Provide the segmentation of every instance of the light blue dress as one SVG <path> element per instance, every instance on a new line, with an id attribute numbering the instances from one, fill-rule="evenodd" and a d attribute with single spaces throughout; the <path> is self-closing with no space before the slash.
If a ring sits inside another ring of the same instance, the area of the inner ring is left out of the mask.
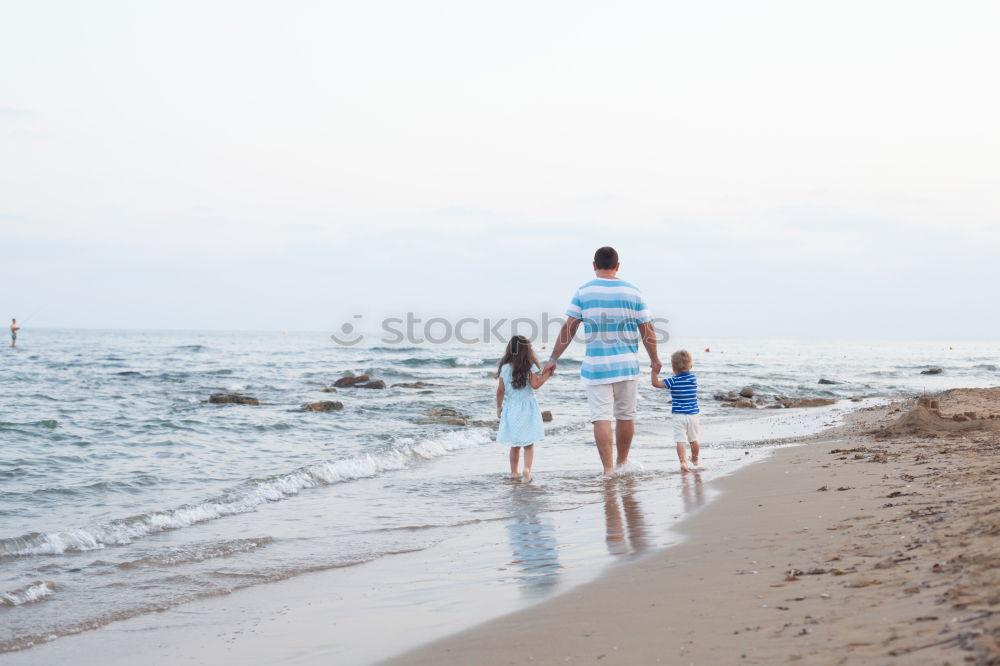
<path id="1" fill-rule="evenodd" d="M 544 439 L 544 429 L 540 411 L 534 395 L 534 391 L 529 382 L 522 388 L 516 390 L 511 386 L 512 368 L 510 364 L 504 364 L 500 369 L 499 374 L 504 384 L 504 397 L 499 427 L 496 442 L 513 447 L 520 447 L 529 445 Z M 532 368 L 537 372 L 537 367 Z"/>

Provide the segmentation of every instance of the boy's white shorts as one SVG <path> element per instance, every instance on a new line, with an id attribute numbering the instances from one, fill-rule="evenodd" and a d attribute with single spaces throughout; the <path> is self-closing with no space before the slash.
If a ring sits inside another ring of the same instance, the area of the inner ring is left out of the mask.
<path id="1" fill-rule="evenodd" d="M 586 393 L 590 410 L 590 422 L 605 420 L 611 421 L 613 415 L 615 420 L 634 420 L 636 415 L 637 391 L 638 380 L 623 380 L 619 382 L 586 386 Z"/>
<path id="2" fill-rule="evenodd" d="M 700 414 L 678 414 L 676 413 L 672 415 L 672 422 L 674 438 L 674 442 L 682 442 L 699 441 L 699 418 Z"/>

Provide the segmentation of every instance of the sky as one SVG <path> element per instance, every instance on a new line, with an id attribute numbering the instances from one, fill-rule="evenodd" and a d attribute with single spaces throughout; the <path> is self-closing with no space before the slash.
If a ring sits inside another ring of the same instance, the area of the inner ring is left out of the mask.
<path id="1" fill-rule="evenodd" d="M 18 317 L 25 327 L 64 327 L 327 331 L 360 314 L 366 323 L 412 311 L 422 316 L 528 316 L 562 312 L 577 286 L 590 278 L 593 250 L 611 244 L 622 256 L 621 276 L 641 287 L 654 314 L 670 320 L 673 335 L 913 339 L 998 339 L 1000 277 L 1000 89 L 995 84 L 1000 4 L 993 2 L 618 1 L 394 2 L 219 1 L 0 2 L 0 317 Z"/>

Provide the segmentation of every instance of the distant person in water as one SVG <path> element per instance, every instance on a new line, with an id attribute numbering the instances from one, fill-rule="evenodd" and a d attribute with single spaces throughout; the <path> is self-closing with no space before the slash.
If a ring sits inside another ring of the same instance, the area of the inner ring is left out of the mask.
<path id="1" fill-rule="evenodd" d="M 638 348 L 641 343 L 649 357 L 653 373 L 658 373 L 662 367 L 657 352 L 656 333 L 644 300 L 638 288 L 616 276 L 620 266 L 617 251 L 607 246 L 596 250 L 592 266 L 596 276 L 576 291 L 566 312 L 567 318 L 544 369 L 554 372 L 559 358 L 573 340 L 580 323 L 584 323 L 586 353 L 580 372 L 586 391 L 595 442 L 605 475 L 610 476 L 627 463 L 634 432 L 639 374 Z"/>
<path id="2" fill-rule="evenodd" d="M 16 318 L 12 318 L 12 322 L 10 326 L 10 330 L 12 342 L 11 346 L 16 348 L 17 332 L 21 329 L 17 325 Z"/>
<path id="3" fill-rule="evenodd" d="M 651 378 L 653 387 L 666 389 L 670 391 L 672 398 L 672 410 L 673 431 L 681 472 L 688 472 L 689 468 L 686 448 L 690 444 L 691 454 L 690 462 L 692 467 L 697 467 L 699 463 L 700 448 L 699 441 L 700 434 L 699 409 L 697 398 L 697 378 L 691 370 L 693 363 L 692 355 L 687 350 L 678 350 L 672 354 L 671 361 L 673 376 L 662 380 L 654 370 Z"/>
<path id="4" fill-rule="evenodd" d="M 544 430 L 540 410 L 534 396 L 534 389 L 540 388 L 553 373 L 550 369 L 539 373 L 540 365 L 527 338 L 516 334 L 510 340 L 498 365 L 497 377 L 499 381 L 496 394 L 497 414 L 500 421 L 496 442 L 510 446 L 509 457 L 511 477 L 521 479 L 526 483 L 531 481 L 534 448 L 534 444 L 544 438 Z M 522 448 L 524 452 L 523 470 L 519 472 L 519 459 Z"/>

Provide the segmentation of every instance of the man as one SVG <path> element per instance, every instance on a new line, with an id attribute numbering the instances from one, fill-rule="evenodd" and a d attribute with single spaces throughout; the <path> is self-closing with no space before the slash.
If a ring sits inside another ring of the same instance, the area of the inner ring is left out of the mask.
<path id="1" fill-rule="evenodd" d="M 16 324 L 16 318 L 12 318 L 12 322 L 10 326 L 10 330 L 12 341 L 11 347 L 16 347 L 17 333 L 20 329 Z"/>
<path id="2" fill-rule="evenodd" d="M 610 476 L 627 461 L 633 436 L 639 368 L 637 353 L 640 339 L 649 357 L 652 370 L 658 374 L 662 366 L 658 357 L 655 332 L 643 298 L 637 287 L 616 277 L 620 266 L 617 252 L 612 247 L 602 247 L 596 251 L 593 264 L 596 277 L 578 289 L 566 313 L 568 318 L 561 331 L 545 368 L 555 370 L 558 359 L 569 345 L 582 321 L 585 329 L 586 353 L 580 376 L 586 388 L 595 441 L 606 476 Z M 617 452 L 617 460 L 613 461 L 612 442 Z M 612 416 L 616 424 L 612 430 Z"/>

